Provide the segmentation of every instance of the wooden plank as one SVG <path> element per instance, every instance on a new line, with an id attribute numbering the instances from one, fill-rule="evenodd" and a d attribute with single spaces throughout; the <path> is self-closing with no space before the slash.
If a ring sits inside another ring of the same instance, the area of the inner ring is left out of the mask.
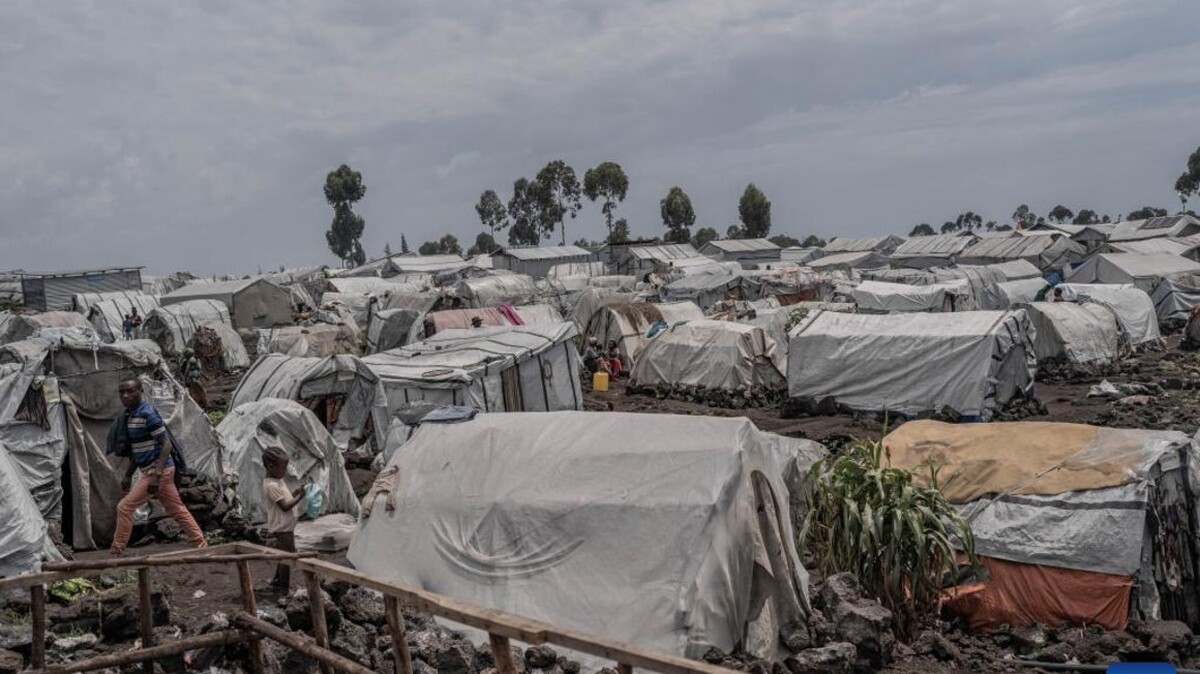
<path id="1" fill-rule="evenodd" d="M 242 611 L 233 616 L 234 622 L 263 636 L 274 640 L 320 662 L 322 667 L 331 671 L 335 669 L 348 674 L 375 674 L 372 670 L 301 637 L 295 633 L 284 630 L 259 619 L 249 616 Z"/>
<path id="2" fill-rule="evenodd" d="M 510 645 L 510 640 L 506 637 L 495 634 L 489 634 L 489 638 L 490 646 L 496 670 L 500 674 L 517 674 L 518 671 L 514 662 Z"/>
<path id="3" fill-rule="evenodd" d="M 240 589 L 242 600 L 242 607 L 244 612 L 251 616 L 258 617 L 256 599 L 253 588 L 253 580 L 248 560 L 239 560 L 236 564 L 238 569 Z M 252 674 L 262 674 L 265 669 L 264 657 L 260 640 L 254 639 L 249 643 L 250 659 L 250 666 Z"/>
<path id="4" fill-rule="evenodd" d="M 214 647 L 242 642 L 254 636 L 238 630 L 225 630 L 194 637 L 176 640 L 157 646 L 103 655 L 88 659 L 55 666 L 51 668 L 36 668 L 23 674 L 66 674 L 122 667 L 142 662 L 152 662 L 157 659 L 179 654 L 190 650 Z"/>
<path id="5" fill-rule="evenodd" d="M 304 572 L 308 594 L 311 619 L 313 626 L 313 635 L 317 645 L 322 649 L 327 649 L 329 645 L 329 637 L 324 608 L 323 591 L 321 587 L 320 578 L 316 573 L 309 571 Z M 330 664 L 322 659 L 320 665 L 323 674 L 331 674 Z"/>
<path id="6" fill-rule="evenodd" d="M 36 585 L 30 588 L 32 631 L 31 664 L 34 669 L 45 668 L 46 626 L 45 586 L 41 585 Z"/>
<path id="7" fill-rule="evenodd" d="M 283 552 L 221 555 L 209 555 L 192 551 L 191 555 L 169 556 L 150 556 L 123 558 L 82 560 L 76 561 L 47 563 L 43 565 L 43 571 L 54 572 L 58 571 L 71 572 L 112 569 L 187 565 L 201 563 L 225 563 L 241 561 L 274 561 L 282 559 L 300 559 L 316 557 L 316 553 L 287 553 Z"/>
<path id="8" fill-rule="evenodd" d="M 154 646 L 154 635 L 153 630 L 154 624 L 151 596 L 151 586 L 148 568 L 138 568 L 138 583 L 139 601 L 138 622 L 142 648 L 149 648 Z M 153 674 L 153 662 L 149 661 L 143 665 L 147 674 Z"/>
<path id="9" fill-rule="evenodd" d="M 404 620 L 399 610 L 397 598 L 385 595 L 385 612 L 391 638 L 397 674 L 412 674 L 413 668 L 410 650 L 406 641 L 406 634 Z"/>
<path id="10" fill-rule="evenodd" d="M 551 643 L 630 666 L 666 674 L 729 674 L 732 670 L 702 662 L 662 653 L 604 637 L 587 634 L 569 629 L 547 626 L 547 639 Z"/>

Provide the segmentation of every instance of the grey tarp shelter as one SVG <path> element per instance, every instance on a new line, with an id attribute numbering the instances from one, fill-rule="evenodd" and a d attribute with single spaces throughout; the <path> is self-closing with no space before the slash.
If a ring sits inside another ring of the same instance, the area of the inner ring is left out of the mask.
<path id="1" fill-rule="evenodd" d="M 386 400 L 378 378 L 359 358 L 351 355 L 338 355 L 322 358 L 295 357 L 279 354 L 268 354 L 259 358 L 245 375 L 230 399 L 229 408 L 230 414 L 242 405 L 268 398 L 279 398 L 297 401 L 314 411 L 342 449 L 350 449 L 355 445 L 366 441 L 381 442 L 379 436 L 387 429 Z"/>
<path id="2" fill-rule="evenodd" d="M 1049 284 L 1040 277 L 1002 282 L 997 285 L 1001 299 L 999 309 L 1015 308 L 1022 304 L 1033 302 L 1048 288 Z"/>
<path id="3" fill-rule="evenodd" d="M 764 238 L 755 239 L 719 239 L 711 241 L 700 249 L 701 254 L 723 262 L 735 262 L 746 268 L 761 264 L 781 261 L 781 250 L 779 246 Z"/>
<path id="4" fill-rule="evenodd" d="M 759 299 L 761 295 L 761 284 L 753 278 L 742 274 L 706 274 L 685 276 L 660 288 L 662 302 L 673 302 L 690 301 L 695 303 L 706 313 L 715 304 L 732 296 L 734 299 L 751 301 Z"/>
<path id="5" fill-rule="evenodd" d="M 658 304 L 642 302 L 610 303 L 601 305 L 588 320 L 584 336 L 589 339 L 596 338 L 602 347 L 612 342 L 616 344 L 618 353 L 626 370 L 630 369 L 644 346 L 647 332 L 654 323 L 661 322 L 671 325 L 683 321 L 703 319 L 705 314 L 695 303 L 688 301 Z"/>
<path id="6" fill-rule="evenodd" d="M 418 401 L 449 405 L 469 405 L 484 411 L 505 412 L 582 410 L 579 358 L 573 340 L 577 333 L 572 322 L 545 324 L 444 330 L 425 340 L 397 349 L 367 356 L 363 361 L 379 379 L 386 393 L 388 410 L 393 414 L 402 407 Z"/>
<path id="7" fill-rule="evenodd" d="M 159 307 L 148 313 L 141 328 L 146 338 L 153 340 L 167 357 L 179 357 L 191 342 L 198 328 L 205 325 L 222 324 L 232 327 L 228 308 L 223 302 L 213 299 L 200 299 Z"/>
<path id="8" fill-rule="evenodd" d="M 1106 307 L 1094 303 L 1080 304 L 1069 302 L 1034 302 L 1024 306 L 1035 330 L 1034 344 L 1039 364 L 1051 361 L 1057 361 L 1075 364 L 1111 363 L 1119 357 L 1121 348 L 1120 328 L 1115 313 Z"/>
<path id="9" fill-rule="evenodd" d="M 105 454 L 108 425 L 123 412 L 116 390 L 122 379 L 141 378 L 146 394 L 166 420 L 191 469 L 217 482 L 225 475 L 221 447 L 207 416 L 172 377 L 156 345 L 146 340 L 134 340 L 105 345 L 67 338 L 25 340 L 0 348 L 0 432 L 0 442 L 18 466 L 24 482 L 45 518 L 55 527 L 64 522 L 64 504 L 70 509 L 65 517 L 73 526 L 63 534 L 74 548 L 84 550 L 107 545 L 111 541 L 125 460 Z M 42 375 L 51 367 L 56 376 L 52 378 Z"/>
<path id="10" fill-rule="evenodd" d="M 290 326 L 279 328 L 257 330 L 257 354 L 261 356 L 270 353 L 276 353 L 304 357 L 324 357 L 341 354 L 358 355 L 360 351 L 359 342 L 360 333 L 355 326 L 345 323 L 335 325 L 326 323 L 314 323 L 310 325 Z"/>
<path id="11" fill-rule="evenodd" d="M 1056 286 L 1067 300 L 1096 303 L 1106 307 L 1115 314 L 1121 329 L 1121 335 L 1124 342 L 1132 346 L 1158 343 L 1161 337 L 1153 302 L 1146 292 L 1131 284 L 1076 284 L 1064 283 Z"/>
<path id="12" fill-rule="evenodd" d="M 912 236 L 897 247 L 891 254 L 891 260 L 904 267 L 919 269 L 923 269 L 935 266 L 947 266 L 955 263 L 962 252 L 976 240 L 973 236 L 965 236 L 957 234 L 941 234 L 926 236 Z"/>
<path id="13" fill-rule="evenodd" d="M 836 237 L 830 240 L 823 248 L 825 256 L 847 253 L 876 252 L 885 256 L 890 254 L 906 241 L 903 237 L 892 235 L 885 235 L 881 236 L 856 238 L 852 237 Z"/>
<path id="14" fill-rule="evenodd" d="M 1172 254 L 1145 255 L 1130 253 L 1095 254 L 1081 265 L 1066 274 L 1065 280 L 1070 283 L 1099 284 L 1133 284 L 1149 294 L 1153 292 L 1155 286 L 1162 279 L 1185 274 L 1200 274 L 1200 263 Z"/>
<path id="15" fill-rule="evenodd" d="M 795 548 L 786 472 L 805 471 L 820 454 L 807 449 L 812 444 L 762 432 L 746 419 L 619 413 L 556 412 L 540 414 L 484 414 L 462 424 L 422 424 L 389 463 L 398 467 L 396 510 L 388 513 L 381 501 L 367 502 L 348 556 L 354 568 L 389 581 L 662 652 L 697 658 L 713 647 L 729 652 L 737 648 L 760 657 L 779 657 L 779 627 L 791 620 L 803 621 L 808 611 L 808 577 Z"/>
<path id="16" fill-rule="evenodd" d="M 891 411 L 907 415 L 948 411 L 960 417 L 987 419 L 1013 399 L 1032 396 L 1036 366 L 1033 329 L 1027 313 L 1019 311 L 973 311 L 937 314 L 919 313 L 877 315 L 816 311 L 805 317 L 790 333 L 788 378 L 790 398 L 817 403 L 829 399 L 850 409 L 865 411 Z"/>
<path id="17" fill-rule="evenodd" d="M 52 543 L 45 520 L 23 479 L 23 474 L 4 446 L 0 444 L 0 578 L 39 571 L 43 560 L 60 560 L 62 556 Z"/>
<path id="18" fill-rule="evenodd" d="M 315 415 L 300 403 L 290 400 L 268 398 L 239 406 L 223 419 L 217 429 L 226 450 L 229 467 L 237 476 L 237 497 L 249 522 L 261 524 L 266 522 L 267 504 L 263 497 L 262 481 L 266 477 L 263 462 L 263 449 L 275 443 L 286 451 L 290 460 L 285 481 L 291 490 L 309 482 L 320 486 L 325 494 L 325 501 L 320 514 L 345 513 L 358 516 L 359 508 L 340 448 Z M 274 438 L 259 431 L 259 425 L 267 421 L 274 431 Z"/>
<path id="19" fill-rule="evenodd" d="M 76 301 L 77 306 L 86 306 L 86 310 L 79 312 L 86 316 L 103 341 L 114 342 L 124 337 L 124 317 L 136 309 L 144 322 L 149 313 L 160 306 L 158 298 L 141 293 L 128 292 L 126 293 L 108 293 L 92 297 L 81 303 L 78 295 Z M 143 326 L 137 326 L 134 332 L 134 336 L 141 336 Z"/>
<path id="20" fill-rule="evenodd" d="M 959 263 L 966 265 L 987 265 L 1018 260 L 1025 260 L 1044 270 L 1056 270 L 1067 269 L 1082 260 L 1086 253 L 1084 246 L 1073 241 L 1068 236 L 1055 234 L 1025 235 L 1013 232 L 1010 236 L 983 238 L 964 250 L 959 257 Z"/>
<path id="21" fill-rule="evenodd" d="M 997 271 L 1002 277 L 1001 282 L 1040 278 L 1044 277 L 1043 273 L 1037 266 L 1025 259 L 1020 259 L 983 265 L 979 267 Z M 959 269 L 969 268 L 971 265 L 958 265 Z"/>
<path id="22" fill-rule="evenodd" d="M 874 269 L 887 266 L 888 260 L 885 254 L 869 250 L 838 253 L 827 253 L 823 256 L 808 263 L 808 267 L 816 271 L 834 271 L 838 270 L 847 272 L 863 269 Z"/>
<path id="23" fill-rule="evenodd" d="M 1200 219 L 1187 215 L 1176 215 L 1155 217 L 1143 220 L 1125 221 L 1116 224 L 1109 236 L 1109 242 L 1121 242 L 1164 237 L 1173 237 L 1177 238 L 1186 237 L 1200 233 Z"/>
<path id="24" fill-rule="evenodd" d="M 661 332 L 647 342 L 630 373 L 631 386 L 673 388 L 679 386 L 703 388 L 709 390 L 782 390 L 786 388 L 787 357 L 784 346 L 769 337 L 763 328 L 735 322 L 704 319 L 677 324 Z"/>
<path id="25" fill-rule="evenodd" d="M 561 246 L 529 247 L 510 247 L 502 249 L 491 256 L 493 268 L 508 270 L 518 274 L 524 274 L 536 279 L 547 278 L 552 267 L 562 264 L 591 262 L 595 257 L 590 251 L 574 245 L 563 245 Z"/>
<path id="26" fill-rule="evenodd" d="M 1200 274 L 1181 274 L 1174 277 L 1164 278 L 1154 287 L 1151 297 L 1160 326 L 1169 329 L 1179 329 L 1187 323 L 1193 308 L 1200 304 Z"/>
<path id="27" fill-rule="evenodd" d="M 98 269 L 37 272 L 24 272 L 20 274 L 24 306 L 37 311 L 69 311 L 73 309 L 72 300 L 77 293 L 103 293 L 119 291 L 133 291 L 142 289 L 141 267 L 117 267 Z"/>
<path id="28" fill-rule="evenodd" d="M 849 295 L 861 313 L 875 313 L 930 312 L 952 311 L 954 307 L 953 299 L 969 291 L 960 283 L 938 283 L 926 285 L 915 285 L 865 280 L 849 290 Z"/>
<path id="29" fill-rule="evenodd" d="M 91 309 L 96 303 L 109 300 L 117 300 L 128 309 L 133 306 L 137 306 L 141 310 L 140 300 L 149 296 L 140 289 L 108 292 L 94 292 L 78 293 L 72 297 L 72 310 L 87 316 L 91 313 Z M 152 298 L 157 307 L 157 298 Z"/>
<path id="30" fill-rule="evenodd" d="M 524 274 L 502 274 L 462 280 L 453 286 L 450 294 L 465 308 L 481 308 L 497 304 L 509 304 L 516 305 L 529 304 L 538 300 L 539 290 L 532 277 Z"/>
<path id="31" fill-rule="evenodd" d="M 85 317 L 75 312 L 67 311 L 57 311 L 37 314 L 18 314 L 7 312 L 0 312 L 0 344 L 16 342 L 34 337 L 45 331 L 55 332 L 83 330 L 90 333 L 94 330 Z"/>
<path id="32" fill-rule="evenodd" d="M 216 300 L 224 303 L 229 312 L 232 324 L 236 329 L 268 328 L 289 325 L 293 322 L 293 304 L 289 291 L 262 278 L 238 280 L 188 285 L 161 297 L 160 301 L 163 306 L 197 300 Z"/>

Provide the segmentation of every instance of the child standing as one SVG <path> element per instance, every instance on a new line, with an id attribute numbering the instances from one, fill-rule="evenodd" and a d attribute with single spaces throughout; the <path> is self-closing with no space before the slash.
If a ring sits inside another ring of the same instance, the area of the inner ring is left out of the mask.
<path id="1" fill-rule="evenodd" d="M 283 478 L 287 475 L 289 460 L 287 453 L 279 445 L 268 445 L 263 451 L 263 460 L 266 476 L 263 481 L 263 489 L 267 510 L 267 527 L 268 535 L 274 538 L 274 547 L 284 552 L 296 552 L 294 531 L 298 518 L 296 508 L 304 498 L 304 488 L 300 487 L 290 492 Z M 286 591 L 290 589 L 290 566 L 279 564 L 271 586 Z"/>

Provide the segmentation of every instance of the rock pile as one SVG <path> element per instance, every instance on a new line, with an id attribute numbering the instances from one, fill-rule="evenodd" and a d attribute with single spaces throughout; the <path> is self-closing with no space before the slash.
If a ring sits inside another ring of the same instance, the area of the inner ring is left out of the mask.
<path id="1" fill-rule="evenodd" d="M 742 409 L 774 406 L 780 404 L 786 396 L 786 388 L 771 389 L 763 387 L 752 389 L 714 389 L 701 386 L 677 385 L 640 386 L 631 381 L 627 390 L 633 394 L 649 395 L 661 400 L 668 398 L 725 409 Z"/>

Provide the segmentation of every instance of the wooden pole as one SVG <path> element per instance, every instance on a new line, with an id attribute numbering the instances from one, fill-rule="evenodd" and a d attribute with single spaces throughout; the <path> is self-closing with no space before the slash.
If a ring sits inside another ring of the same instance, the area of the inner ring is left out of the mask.
<path id="1" fill-rule="evenodd" d="M 489 634 L 489 640 L 494 662 L 498 674 L 517 674 L 518 671 L 513 660 L 509 639 L 503 636 L 494 634 Z"/>
<path id="2" fill-rule="evenodd" d="M 252 583 L 253 581 L 248 561 L 238 560 L 237 565 L 239 577 L 243 609 L 248 615 L 257 617 L 257 605 Z M 265 668 L 263 653 L 260 639 L 251 639 L 249 644 L 250 660 L 250 669 L 253 674 L 262 674 Z"/>
<path id="3" fill-rule="evenodd" d="M 226 630 L 173 641 L 162 645 L 99 656 L 85 660 L 62 664 L 48 669 L 40 668 L 29 670 L 22 674 L 66 674 L 122 667 L 141 662 L 152 662 L 157 659 L 179 654 L 191 650 L 238 643 L 254 636 L 238 630 Z"/>
<path id="4" fill-rule="evenodd" d="M 322 589 L 319 576 L 311 571 L 305 571 L 304 573 L 309 600 L 311 618 L 313 625 L 313 635 L 317 645 L 323 649 L 327 649 L 329 645 L 329 637 L 325 614 Z M 332 674 L 329 664 L 322 660 L 320 665 L 323 674 Z"/>
<path id="5" fill-rule="evenodd" d="M 399 611 L 397 598 L 390 596 L 385 596 L 385 611 L 391 638 L 397 673 L 402 674 L 412 674 L 413 668 L 410 651 L 406 641 L 405 624 Z"/>
<path id="6" fill-rule="evenodd" d="M 45 563 L 42 570 L 46 572 L 69 571 L 106 570 L 117 568 L 169 566 L 203 563 L 224 563 L 242 561 L 271 561 L 304 559 L 316 557 L 316 553 L 288 553 L 282 552 L 221 555 L 209 555 L 194 552 L 190 555 L 170 557 L 148 556 L 124 558 L 87 560 Z"/>
<path id="7" fill-rule="evenodd" d="M 44 585 L 36 585 L 30 588 L 32 629 L 32 641 L 31 664 L 34 669 L 45 668 L 46 624 L 45 589 Z"/>
<path id="8" fill-rule="evenodd" d="M 307 656 L 319 661 L 323 667 L 349 674 L 375 674 L 371 669 L 305 639 L 294 633 L 279 628 L 266 622 L 243 613 L 234 615 L 234 622 L 265 637 L 272 639 Z"/>
<path id="9" fill-rule="evenodd" d="M 138 568 L 139 612 L 138 617 L 142 648 L 150 648 L 154 646 L 154 635 L 153 631 L 154 625 L 153 611 L 151 597 L 151 586 L 148 568 Z M 149 661 L 143 666 L 147 674 L 153 674 L 153 662 Z"/>

